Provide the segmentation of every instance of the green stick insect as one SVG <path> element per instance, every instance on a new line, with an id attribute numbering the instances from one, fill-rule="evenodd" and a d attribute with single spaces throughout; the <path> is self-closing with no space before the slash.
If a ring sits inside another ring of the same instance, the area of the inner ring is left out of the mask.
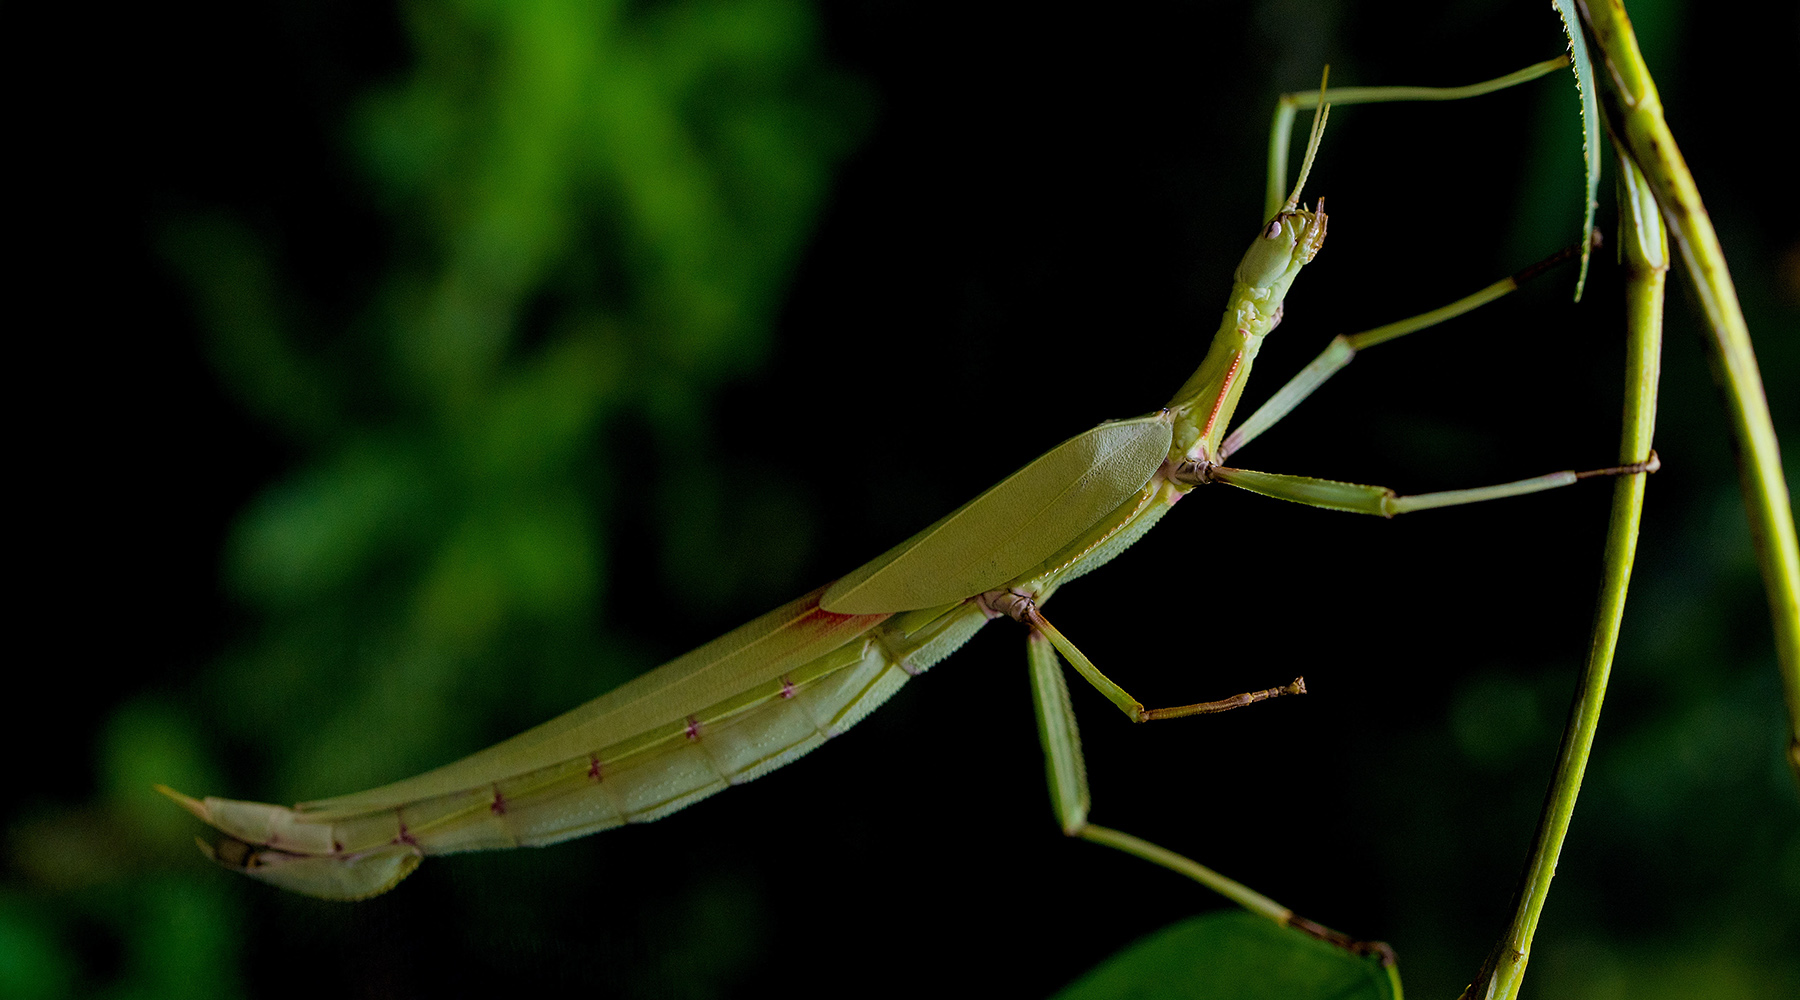
<path id="1" fill-rule="evenodd" d="M 1588 478 L 1651 472 L 1654 461 L 1584 472 L 1564 471 L 1495 486 L 1402 497 L 1382 487 L 1247 470 L 1225 464 L 1232 454 L 1294 407 L 1356 352 L 1490 302 L 1573 250 L 1423 316 L 1339 340 L 1244 424 L 1226 434 L 1264 339 L 1281 321 L 1284 298 L 1300 270 L 1318 254 L 1328 231 L 1323 199 L 1302 208 L 1301 196 L 1334 100 L 1450 99 L 1500 89 L 1566 65 L 1560 58 L 1475 87 L 1436 91 L 1415 88 L 1321 92 L 1298 181 L 1276 205 L 1238 264 L 1222 321 L 1200 366 L 1164 406 L 1136 418 L 1110 421 L 1069 439 L 903 543 L 832 582 L 545 724 L 437 770 L 376 789 L 288 807 L 163 791 L 219 832 L 201 847 L 215 861 L 287 890 L 328 899 L 361 899 L 390 890 L 430 854 L 547 845 L 624 824 L 652 821 L 793 761 L 853 726 L 907 682 L 954 652 L 988 621 L 1007 616 L 1025 625 L 1036 710 L 1056 815 L 1066 833 L 1116 848 L 1187 875 L 1266 917 L 1345 944 L 1349 939 L 1296 916 L 1280 904 L 1160 846 L 1088 822 L 1088 792 L 1076 725 L 1058 656 L 1135 723 L 1220 712 L 1305 690 L 1303 680 L 1219 700 L 1149 708 L 1109 678 L 1045 617 L 1041 607 L 1062 585 L 1106 563 L 1140 538 L 1194 488 L 1215 481 L 1295 503 L 1384 517 L 1547 490 Z M 1287 160 L 1283 138 L 1270 161 L 1276 192 Z"/>

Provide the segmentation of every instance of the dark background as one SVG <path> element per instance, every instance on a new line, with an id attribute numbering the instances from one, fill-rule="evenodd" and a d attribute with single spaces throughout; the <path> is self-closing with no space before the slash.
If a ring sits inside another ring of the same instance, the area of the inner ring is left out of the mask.
<path id="1" fill-rule="evenodd" d="M 395 893 L 355 906 L 293 898 L 212 869 L 187 846 L 196 826 L 145 787 L 288 802 L 394 779 L 505 737 L 855 566 L 1074 432 L 1160 405 L 1198 361 L 1260 211 L 1267 121 L 1276 93 L 1317 83 L 1462 85 L 1557 53 L 1556 18 L 1535 6 L 1272 3 L 1059 13 L 885 4 L 634 5 L 614 15 L 622 37 L 667 38 L 687 10 L 761 46 L 688 92 L 680 105 L 738 240 L 704 244 L 733 316 L 710 327 L 603 171 L 571 170 L 591 210 L 494 304 L 504 337 L 463 382 L 426 383 L 407 363 L 408 296 L 464 265 L 451 238 L 491 190 L 457 187 L 481 129 L 459 156 L 383 146 L 381 95 L 442 91 L 444 108 L 479 107 L 505 60 L 506 11 L 350 4 L 128 8 L 14 23 L 14 335 L 25 557 L 0 895 L 0 993 L 488 995 L 575 987 L 599 995 L 708 996 L 784 989 L 902 995 L 943 986 L 1044 996 L 1137 936 L 1221 902 L 1174 875 L 1057 835 L 1045 797 L 1018 629 L 999 622 L 823 753 L 661 822 L 544 850 L 432 860 Z M 1609 490 L 1587 487 L 1381 523 L 1210 488 L 1188 499 L 1142 543 L 1050 605 L 1058 626 L 1147 704 L 1208 699 L 1306 674 L 1312 695 L 1220 717 L 1136 728 L 1078 689 L 1097 820 L 1194 856 L 1326 924 L 1393 943 L 1415 996 L 1454 995 L 1504 924 L 1589 629 Z M 1673 280 L 1656 475 L 1608 710 L 1532 963 L 1535 995 L 1790 997 L 1799 982 L 1800 838 L 1768 621 L 1691 296 Z M 1296 287 L 1245 399 L 1252 407 L 1335 336 L 1436 306 L 1533 261 L 1579 236 L 1579 135 L 1572 89 L 1562 76 L 1469 103 L 1339 108 L 1308 190 L 1330 200 L 1331 239 Z M 1605 250 L 1576 306 L 1567 270 L 1477 315 L 1369 354 L 1242 455 L 1243 465 L 1427 492 L 1613 462 L 1623 353 L 1619 277 Z M 1795 25 L 1735 23 L 1678 3 L 1632 4 L 1649 63 L 1735 271 L 1780 432 L 1797 429 L 1800 263 L 1761 109 Z M 610 374 L 539 469 L 530 434 L 480 418 L 555 397 L 531 366 L 594 329 Z M 520 573 L 484 572 L 480 525 L 515 524 L 520 505 L 543 514 Z M 356 512 L 386 489 L 404 500 L 360 529 Z M 540 31 L 579 51 L 592 19 Z M 792 150 L 733 172 L 771 134 Z"/>

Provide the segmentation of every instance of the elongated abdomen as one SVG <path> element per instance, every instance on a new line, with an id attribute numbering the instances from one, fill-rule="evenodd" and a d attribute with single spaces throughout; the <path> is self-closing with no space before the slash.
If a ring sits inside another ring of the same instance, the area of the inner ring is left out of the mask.
<path id="1" fill-rule="evenodd" d="M 961 603 L 897 620 L 887 615 L 839 615 L 819 609 L 820 589 L 550 722 L 444 768 L 382 788 L 295 807 L 169 794 L 225 836 L 204 848 L 215 860 L 285 889 L 325 898 L 356 899 L 384 892 L 412 871 L 425 854 L 549 844 L 631 822 L 647 822 L 793 761 L 853 725 L 904 683 L 960 646 L 987 619 L 973 604 Z"/>

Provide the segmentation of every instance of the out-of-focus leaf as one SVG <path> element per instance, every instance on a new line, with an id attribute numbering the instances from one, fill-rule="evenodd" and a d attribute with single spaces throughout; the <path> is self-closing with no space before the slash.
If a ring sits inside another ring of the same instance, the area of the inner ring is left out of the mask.
<path id="1" fill-rule="evenodd" d="M 1088 1000 L 1176 998 L 1232 998 L 1236 1000 L 1397 1000 L 1401 995 L 1397 970 L 1383 967 L 1377 958 L 1355 956 L 1337 947 L 1245 912 L 1223 912 L 1192 918 L 1163 929 L 1126 948 L 1056 995 L 1058 1000 Z"/>
<path id="2" fill-rule="evenodd" d="M 169 226 L 161 239 L 166 260 L 189 281 L 195 314 L 209 334 L 210 351 L 215 369 L 245 407 L 299 440 L 324 439 L 338 427 L 341 405 L 336 374 L 297 348 L 294 341 L 296 305 L 261 238 L 236 219 L 220 214 L 194 216 Z"/>
<path id="3" fill-rule="evenodd" d="M 75 976 L 74 963 L 39 916 L 27 911 L 18 900 L 0 896 L 0 995 L 25 1000 L 66 995 Z"/>

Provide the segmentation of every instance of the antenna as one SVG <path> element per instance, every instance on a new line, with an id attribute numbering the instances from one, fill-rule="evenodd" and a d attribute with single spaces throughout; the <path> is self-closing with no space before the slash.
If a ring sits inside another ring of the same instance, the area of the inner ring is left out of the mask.
<path id="1" fill-rule="evenodd" d="M 1321 141 L 1328 115 L 1329 105 L 1326 100 L 1329 65 L 1326 65 L 1322 73 L 1319 98 L 1312 125 L 1302 167 L 1295 185 L 1286 202 L 1284 211 L 1292 211 L 1297 208 L 1302 190 L 1310 172 Z"/>

